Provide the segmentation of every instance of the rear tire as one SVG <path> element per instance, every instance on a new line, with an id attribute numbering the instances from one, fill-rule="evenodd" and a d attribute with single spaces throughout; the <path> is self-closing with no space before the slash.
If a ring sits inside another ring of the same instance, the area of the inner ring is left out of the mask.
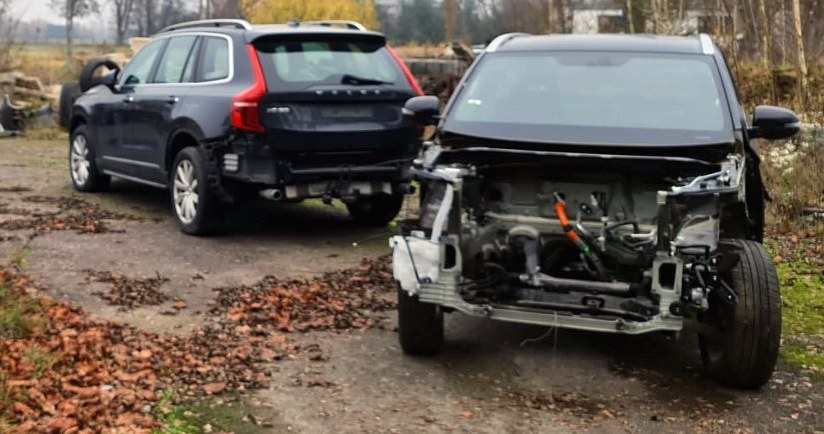
<path id="1" fill-rule="evenodd" d="M 58 121 L 60 126 L 69 127 L 72 115 L 72 108 L 76 99 L 82 94 L 79 83 L 75 82 L 67 82 L 62 85 L 59 100 Z"/>
<path id="2" fill-rule="evenodd" d="M 430 356 L 438 354 L 442 349 L 444 341 L 444 325 L 443 312 L 440 306 L 421 302 L 414 296 L 410 296 L 408 292 L 399 287 L 398 292 L 398 329 L 400 346 L 405 354 L 420 356 Z"/>
<path id="3" fill-rule="evenodd" d="M 748 240 L 722 240 L 720 246 L 722 253 L 738 255 L 740 259 L 727 276 L 720 276 L 737 292 L 738 302 L 732 306 L 726 304 L 718 297 L 711 297 L 709 301 L 709 311 L 702 315 L 701 321 L 719 327 L 720 335 L 700 335 L 699 340 L 702 358 L 708 374 L 717 381 L 728 386 L 751 389 L 759 388 L 769 380 L 776 366 L 781 334 L 781 306 L 779 285 L 776 270 L 773 262 L 760 243 Z"/>
<path id="4" fill-rule="evenodd" d="M 219 199 L 208 183 L 207 165 L 202 150 L 197 147 L 188 147 L 181 150 L 175 158 L 170 175 L 169 188 L 174 216 L 182 232 L 191 235 L 206 235 L 216 232 L 222 222 L 222 210 Z"/>
<path id="5" fill-rule="evenodd" d="M 96 165 L 95 158 L 95 150 L 85 125 L 80 125 L 71 133 L 69 150 L 68 154 L 70 175 L 73 186 L 77 191 L 84 192 L 94 192 L 105 191 L 108 187 L 110 183 L 111 177 L 100 172 Z"/>
<path id="6" fill-rule="evenodd" d="M 348 210 L 351 217 L 361 225 L 373 227 L 383 227 L 396 218 L 402 206 L 404 196 L 401 194 L 391 194 L 379 193 L 379 194 L 368 196 L 361 196 L 354 202 L 346 204 Z"/>

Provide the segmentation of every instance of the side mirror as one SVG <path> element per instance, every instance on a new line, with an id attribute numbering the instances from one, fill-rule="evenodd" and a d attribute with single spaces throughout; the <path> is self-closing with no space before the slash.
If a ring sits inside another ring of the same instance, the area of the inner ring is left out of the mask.
<path id="1" fill-rule="evenodd" d="M 752 127 L 748 130 L 749 138 L 763 138 L 769 140 L 774 140 L 788 138 L 793 136 L 800 131 L 800 121 L 796 114 L 792 111 L 784 108 L 772 106 L 756 106 L 753 114 Z"/>
<path id="2" fill-rule="evenodd" d="M 440 101 L 438 97 L 432 96 L 418 96 L 407 100 L 402 110 L 403 115 L 419 125 L 432 125 L 437 124 L 440 107 Z"/>

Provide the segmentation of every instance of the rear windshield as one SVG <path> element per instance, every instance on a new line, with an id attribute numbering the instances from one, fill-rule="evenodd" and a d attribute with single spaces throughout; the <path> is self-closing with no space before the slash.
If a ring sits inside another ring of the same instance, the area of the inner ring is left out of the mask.
<path id="1" fill-rule="evenodd" d="M 305 90 L 317 85 L 337 85 L 342 84 L 375 86 L 401 83 L 397 68 L 392 57 L 387 51 L 383 43 L 369 41 L 308 39 L 310 40 L 269 40 L 256 43 L 261 63 L 270 89 L 281 91 L 296 91 Z"/>
<path id="2" fill-rule="evenodd" d="M 466 87 L 456 99 L 449 115 L 447 129 L 466 134 L 521 140 L 575 143 L 662 144 L 677 143 L 688 144 L 725 142 L 731 137 L 731 118 L 713 59 L 708 56 L 605 52 L 556 52 L 552 53 L 510 53 L 486 57 L 467 81 Z"/>

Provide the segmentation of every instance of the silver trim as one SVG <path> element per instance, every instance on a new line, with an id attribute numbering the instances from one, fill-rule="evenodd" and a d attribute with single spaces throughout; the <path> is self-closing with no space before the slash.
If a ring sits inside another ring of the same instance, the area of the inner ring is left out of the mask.
<path id="1" fill-rule="evenodd" d="M 156 87 L 179 86 L 194 87 L 212 85 L 225 84 L 230 82 L 234 79 L 235 69 L 235 49 L 232 38 L 230 36 L 217 33 L 207 32 L 182 32 L 171 34 L 161 35 L 153 38 L 151 42 L 168 38 L 182 36 L 200 36 L 219 37 L 224 39 L 228 42 L 229 52 L 228 58 L 229 64 L 229 73 L 226 78 L 202 82 L 176 83 L 145 83 L 129 85 L 131 87 Z M 118 86 L 124 86 L 124 83 L 118 83 Z"/>
<path id="2" fill-rule="evenodd" d="M 209 19 L 205 20 L 198 20 L 178 23 L 165 27 L 157 33 L 161 33 L 188 28 L 205 27 L 211 27 L 232 26 L 238 29 L 251 30 L 252 26 L 248 21 L 239 19 Z"/>
<path id="3" fill-rule="evenodd" d="M 146 162 L 142 161 L 123 158 L 108 156 L 103 156 L 102 159 L 127 164 L 143 167 L 152 168 L 160 168 L 160 165 L 153 163 Z"/>
<path id="4" fill-rule="evenodd" d="M 702 33 L 698 35 L 702 51 L 703 54 L 708 55 L 713 55 L 715 52 L 715 47 L 713 42 L 711 38 L 708 34 Z"/>
<path id="5" fill-rule="evenodd" d="M 127 175 L 117 172 L 109 170 L 104 170 L 103 172 L 108 175 L 117 177 L 126 180 L 147 185 L 159 188 L 166 188 L 166 185 L 164 184 L 146 180 L 132 176 Z"/>
<path id="6" fill-rule="evenodd" d="M 507 42 L 515 38 L 525 36 L 532 36 L 531 34 L 519 32 L 513 32 L 500 35 L 493 40 L 486 48 L 485 52 L 491 53 L 495 52 L 502 46 Z"/>
<path id="7" fill-rule="evenodd" d="M 340 26 L 349 29 L 354 30 L 365 31 L 369 30 L 361 23 L 355 21 L 345 20 L 320 20 L 318 21 L 310 21 L 300 22 L 299 25 L 311 25 L 329 27 Z"/>

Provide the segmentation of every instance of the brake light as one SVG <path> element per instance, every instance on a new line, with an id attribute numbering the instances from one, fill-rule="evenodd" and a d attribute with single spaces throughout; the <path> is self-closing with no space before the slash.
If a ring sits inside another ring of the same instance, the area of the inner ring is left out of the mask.
<path id="1" fill-rule="evenodd" d="M 414 93 L 419 96 L 425 95 L 414 77 L 410 71 L 401 59 L 393 49 L 389 45 L 385 45 L 388 51 L 399 67 L 400 67 L 406 78 L 412 88 Z"/>
<path id="2" fill-rule="evenodd" d="M 252 86 L 234 97 L 232 101 L 231 108 L 230 125 L 235 129 L 257 133 L 264 133 L 266 130 L 261 122 L 260 115 L 260 101 L 267 93 L 267 89 L 265 78 L 257 51 L 253 45 L 249 44 L 247 47 L 255 82 Z"/>

